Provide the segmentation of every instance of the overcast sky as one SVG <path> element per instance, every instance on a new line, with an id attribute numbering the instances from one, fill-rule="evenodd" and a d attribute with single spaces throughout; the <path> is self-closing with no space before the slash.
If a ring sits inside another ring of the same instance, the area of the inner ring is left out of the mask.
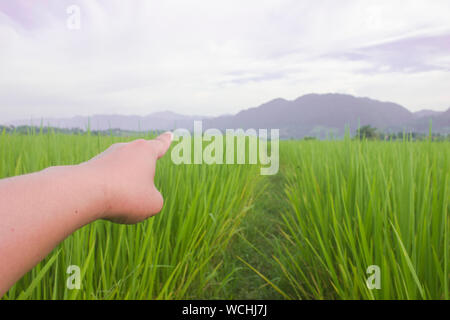
<path id="1" fill-rule="evenodd" d="M 450 0 L 310 0 L 281 0 L 123 1 L 0 0 L 0 122 L 33 117 L 86 115 L 102 113 L 138 114 L 143 115 L 162 110 L 169 110 L 185 114 L 215 115 L 235 112 L 277 98 L 294 99 L 306 93 L 339 92 L 399 103 L 411 110 L 427 109 L 446 110 L 450 105 Z M 74 15 L 66 13 L 71 4 L 80 7 L 80 30 L 68 29 L 68 18 L 72 24 Z"/>

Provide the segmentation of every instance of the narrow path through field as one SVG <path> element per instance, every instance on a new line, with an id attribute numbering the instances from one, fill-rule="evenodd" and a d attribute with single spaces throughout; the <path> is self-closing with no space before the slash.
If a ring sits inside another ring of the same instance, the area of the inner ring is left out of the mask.
<path id="1" fill-rule="evenodd" d="M 279 221 L 281 213 L 287 203 L 284 199 L 284 178 L 281 170 L 276 176 L 266 176 L 261 179 L 260 183 L 261 187 L 253 208 L 246 216 L 242 224 L 242 230 L 229 249 L 227 255 L 226 265 L 230 268 L 237 268 L 237 270 L 226 288 L 226 295 L 234 299 L 280 299 L 283 297 L 278 293 L 259 276 L 241 261 L 240 258 L 266 276 L 272 281 L 276 282 L 279 278 L 273 257 L 273 242 L 280 236 L 279 225 Z"/>

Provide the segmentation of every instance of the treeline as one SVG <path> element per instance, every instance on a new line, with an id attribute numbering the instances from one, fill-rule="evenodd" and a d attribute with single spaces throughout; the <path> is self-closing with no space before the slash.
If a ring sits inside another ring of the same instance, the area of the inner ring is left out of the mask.
<path id="1" fill-rule="evenodd" d="M 60 133 L 65 134 L 85 134 L 105 136 L 107 135 L 120 136 L 129 136 L 134 135 L 139 133 L 139 132 L 123 130 L 121 129 L 95 130 L 86 130 L 78 128 L 60 128 L 44 126 L 40 127 L 32 126 L 26 126 L 28 125 L 14 127 L 14 126 L 0 126 L 0 133 L 11 133 L 27 135 L 36 134 Z M 156 130 L 155 132 L 150 132 L 153 134 L 159 134 Z"/>
<path id="2" fill-rule="evenodd" d="M 419 141 L 423 140 L 444 141 L 450 141 L 450 134 L 444 134 L 432 132 L 431 126 L 428 134 L 415 132 L 409 132 L 403 131 L 395 133 L 386 133 L 381 131 L 376 128 L 369 125 L 367 125 L 358 129 L 355 136 L 356 139 L 381 140 L 408 140 Z"/>
<path id="3" fill-rule="evenodd" d="M 434 141 L 450 141 L 450 134 L 434 133 L 431 129 L 429 134 L 414 132 L 407 132 L 387 133 L 369 125 L 367 125 L 358 129 L 353 137 L 354 139 L 381 140 L 387 141 L 404 140 L 411 140 L 415 141 L 428 140 L 430 139 Z M 26 126 L 0 126 L 0 134 L 4 132 L 6 133 L 25 134 L 23 135 L 36 134 L 58 133 L 67 134 L 85 134 L 105 136 L 105 135 L 122 136 L 130 136 L 138 134 L 140 132 L 119 129 L 97 130 L 86 130 L 78 128 L 73 128 L 69 129 L 65 128 Z M 302 140 L 315 140 L 318 138 L 311 136 L 305 136 Z M 162 132 L 156 130 L 148 133 L 153 135 L 157 135 Z M 330 139 L 334 139 L 334 137 L 329 137 Z"/>
<path id="4" fill-rule="evenodd" d="M 50 132 L 59 133 L 71 134 L 84 133 L 84 130 L 76 128 L 70 129 L 59 128 L 51 127 L 46 127 L 24 126 L 0 126 L 0 132 L 12 133 L 21 134 L 31 134 L 44 133 L 46 134 Z"/>

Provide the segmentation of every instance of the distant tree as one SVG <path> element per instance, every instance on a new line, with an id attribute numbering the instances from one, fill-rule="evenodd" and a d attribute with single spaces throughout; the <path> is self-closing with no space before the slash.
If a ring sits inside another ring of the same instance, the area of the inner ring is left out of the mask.
<path id="1" fill-rule="evenodd" d="M 360 139 L 374 139 L 378 138 L 377 128 L 373 127 L 369 125 L 365 125 L 357 130 L 357 132 L 356 137 Z"/>

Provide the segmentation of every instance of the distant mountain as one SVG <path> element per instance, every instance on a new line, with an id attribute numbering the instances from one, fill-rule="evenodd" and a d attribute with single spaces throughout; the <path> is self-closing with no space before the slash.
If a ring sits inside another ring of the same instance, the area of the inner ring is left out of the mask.
<path id="1" fill-rule="evenodd" d="M 90 117 L 82 116 L 78 116 L 70 118 L 50 118 L 23 120 L 9 122 L 6 124 L 16 126 L 25 125 L 40 126 L 41 122 L 45 126 L 49 126 L 59 128 L 77 128 L 86 129 L 90 125 L 91 130 L 98 130 L 119 129 L 132 131 L 149 130 L 171 130 L 175 128 L 186 128 L 191 130 L 193 127 L 193 121 L 205 119 L 205 117 L 199 116 L 187 116 L 167 111 L 150 114 L 146 116 L 126 115 L 95 115 Z"/>
<path id="2" fill-rule="evenodd" d="M 414 117 L 418 118 L 427 117 L 432 117 L 437 116 L 441 114 L 441 112 L 432 110 L 421 110 L 414 113 Z"/>
<path id="3" fill-rule="evenodd" d="M 421 132 L 428 132 L 431 123 L 433 133 L 434 132 L 437 132 L 445 134 L 450 134 L 450 107 L 447 111 L 441 112 L 427 113 L 427 115 L 420 117 L 416 119 L 411 123 L 409 123 L 409 127 L 413 128 L 414 131 Z"/>
<path id="4" fill-rule="evenodd" d="M 292 101 L 281 99 L 276 99 L 255 108 L 244 110 L 233 116 L 225 116 L 204 120 L 204 127 L 218 128 L 222 129 L 227 128 L 278 128 L 282 137 L 291 137 L 296 138 L 307 136 L 325 137 L 330 134 L 340 136 L 344 134 L 347 125 L 353 133 L 359 126 L 370 125 L 388 132 L 397 132 L 402 130 L 427 132 L 430 120 L 433 119 L 433 131 L 446 133 L 450 133 L 450 120 L 447 113 L 441 112 L 426 112 L 421 116 L 416 115 L 400 105 L 389 102 L 383 102 L 367 98 L 358 98 L 350 95 L 338 94 L 307 94 Z"/>
<path id="5" fill-rule="evenodd" d="M 194 120 L 203 120 L 203 129 L 212 128 L 217 128 L 221 130 L 242 128 L 243 129 L 280 129 L 280 136 L 284 138 L 300 138 L 306 136 L 326 137 L 327 135 L 342 136 L 348 126 L 353 134 L 359 126 L 370 125 L 386 132 L 412 131 L 425 133 L 429 131 L 430 121 L 434 132 L 450 134 L 450 109 L 444 112 L 425 110 L 413 113 L 401 105 L 390 102 L 383 102 L 367 98 L 363 98 L 342 94 L 308 94 L 291 101 L 279 98 L 263 104 L 257 107 L 244 110 L 234 115 L 226 115 L 212 118 L 182 115 L 167 111 L 154 113 L 147 116 L 97 115 L 90 117 L 76 117 L 65 119 L 44 119 L 43 124 L 63 128 L 86 128 L 89 121 L 92 130 L 99 130 L 118 129 L 135 131 L 140 130 L 171 130 L 177 128 L 184 128 L 192 130 Z M 15 121 L 7 124 L 18 125 L 40 125 L 41 119 L 32 121 Z"/>

